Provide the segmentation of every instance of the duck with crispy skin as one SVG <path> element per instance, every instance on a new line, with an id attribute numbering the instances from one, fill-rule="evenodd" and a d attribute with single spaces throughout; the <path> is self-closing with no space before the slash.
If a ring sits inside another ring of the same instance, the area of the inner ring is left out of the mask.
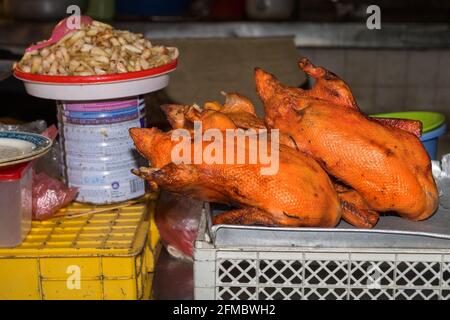
<path id="1" fill-rule="evenodd" d="M 417 136 L 420 132 L 420 123 L 406 120 L 370 119 L 360 111 L 347 84 L 330 71 L 313 65 L 304 57 L 298 64 L 301 69 L 317 81 L 311 90 L 305 90 L 284 86 L 272 75 L 260 69 L 256 69 L 255 73 L 257 92 L 265 106 L 265 120 L 269 127 L 278 129 L 293 138 L 298 148 L 316 159 L 330 175 L 357 192 L 369 209 L 381 212 L 395 212 L 401 216 L 413 220 L 422 220 L 428 218 L 436 211 L 438 204 L 438 193 L 432 176 L 430 159 Z"/>
<path id="2" fill-rule="evenodd" d="M 310 157 L 284 145 L 280 145 L 279 152 L 279 169 L 275 175 L 262 175 L 261 170 L 262 165 L 259 160 L 254 164 L 248 161 L 249 147 L 248 142 L 244 145 L 235 143 L 234 156 L 239 153 L 239 148 L 245 148 L 244 152 L 247 156 L 244 164 L 240 164 L 235 160 L 233 164 L 225 163 L 208 163 L 204 159 L 203 163 L 195 164 L 194 158 L 190 163 L 174 163 L 171 158 L 171 154 L 176 142 L 171 140 L 171 132 L 162 132 L 155 128 L 147 129 L 132 128 L 130 134 L 137 148 L 152 164 L 152 168 L 141 168 L 133 172 L 147 180 L 153 188 L 159 187 L 171 192 L 196 198 L 201 200 L 229 204 L 239 208 L 215 217 L 214 223 L 274 225 L 275 226 L 302 226 L 333 227 L 338 223 L 341 217 L 341 208 L 334 188 L 328 176 L 316 161 Z M 203 151 L 208 145 L 213 142 L 203 142 Z M 191 156 L 196 152 L 193 142 Z M 223 155 L 227 152 L 224 146 Z"/>

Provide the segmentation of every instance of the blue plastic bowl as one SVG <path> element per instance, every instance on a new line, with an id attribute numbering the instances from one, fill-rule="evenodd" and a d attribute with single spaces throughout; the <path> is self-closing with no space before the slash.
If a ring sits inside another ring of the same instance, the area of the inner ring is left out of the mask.
<path id="1" fill-rule="evenodd" d="M 437 158 L 438 137 L 442 136 L 446 132 L 447 128 L 446 124 L 444 124 L 439 127 L 433 130 L 422 135 L 420 139 L 422 143 L 427 151 L 429 155 L 432 160 L 436 160 Z"/>

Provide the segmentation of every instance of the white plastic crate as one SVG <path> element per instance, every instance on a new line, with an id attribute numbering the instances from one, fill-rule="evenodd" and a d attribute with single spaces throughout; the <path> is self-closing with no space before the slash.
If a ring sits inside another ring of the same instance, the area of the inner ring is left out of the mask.
<path id="1" fill-rule="evenodd" d="M 450 299 L 450 249 L 401 249 L 379 248 L 316 248 L 294 247 L 257 247 L 257 243 L 252 247 L 215 246 L 208 233 L 206 214 L 203 213 L 195 246 L 194 257 L 195 299 L 214 299 L 218 300 L 239 299 L 262 300 L 285 299 L 319 300 L 381 300 L 392 299 L 425 300 Z"/>

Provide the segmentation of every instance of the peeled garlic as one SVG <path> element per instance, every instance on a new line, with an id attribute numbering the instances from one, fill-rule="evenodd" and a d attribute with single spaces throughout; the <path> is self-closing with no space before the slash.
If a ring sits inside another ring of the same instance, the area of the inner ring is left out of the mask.
<path id="1" fill-rule="evenodd" d="M 153 47 L 150 41 L 144 38 L 143 34 L 135 34 L 128 31 L 115 30 L 109 25 L 95 20 L 92 24 L 84 26 L 79 30 L 67 34 L 56 43 L 44 48 L 30 52 L 26 52 L 17 65 L 22 71 L 40 74 L 63 75 L 87 75 L 120 73 L 144 70 L 165 64 L 176 58 L 178 54 L 177 49 L 160 46 Z"/>

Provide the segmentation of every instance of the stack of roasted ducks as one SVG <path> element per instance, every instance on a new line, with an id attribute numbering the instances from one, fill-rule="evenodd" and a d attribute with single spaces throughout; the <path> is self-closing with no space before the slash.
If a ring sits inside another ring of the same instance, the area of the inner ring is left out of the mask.
<path id="1" fill-rule="evenodd" d="M 177 142 L 173 141 L 171 132 L 162 132 L 156 128 L 146 129 L 131 129 L 130 133 L 138 151 L 150 161 L 152 167 L 135 169 L 134 173 L 146 179 L 154 190 L 158 188 L 206 201 L 228 204 L 237 208 L 214 217 L 215 224 L 250 224 L 271 226 L 310 227 L 335 227 L 342 218 L 356 227 L 371 228 L 376 224 L 380 214 L 397 214 L 404 218 L 417 221 L 430 217 L 438 207 L 438 193 L 432 176 L 430 160 L 418 137 L 421 133 L 421 123 L 409 120 L 369 118 L 360 111 L 348 85 L 333 73 L 321 67 L 316 67 L 304 58 L 299 61 L 299 68 L 316 80 L 311 90 L 289 87 L 282 84 L 272 75 L 260 69 L 255 70 L 256 90 L 265 107 L 265 119 L 257 118 L 253 104 L 248 99 L 236 93 L 226 94 L 226 103 L 208 102 L 204 106 L 166 105 L 162 107 L 174 129 L 184 128 L 193 134 L 195 121 L 202 123 L 202 130 L 214 128 L 224 132 L 228 129 L 279 129 L 279 167 L 276 174 L 268 175 L 261 174 L 262 163 L 216 163 L 209 161 L 182 163 L 172 161 L 171 152 Z M 193 139 L 191 157 L 195 157 L 196 152 Z M 236 144 L 236 148 L 248 149 L 248 145 Z M 204 148 L 215 141 L 202 141 Z"/>

